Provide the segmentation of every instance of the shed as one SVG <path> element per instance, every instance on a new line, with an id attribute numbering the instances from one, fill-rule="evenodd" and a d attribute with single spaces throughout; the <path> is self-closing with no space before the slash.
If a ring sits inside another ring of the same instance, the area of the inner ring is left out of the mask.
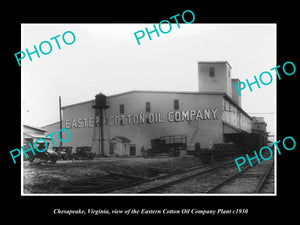
<path id="1" fill-rule="evenodd" d="M 112 138 L 108 141 L 109 143 L 109 154 L 112 155 L 129 155 L 130 153 L 130 144 L 131 140 L 123 136 L 116 136 Z"/>
<path id="2" fill-rule="evenodd" d="M 46 143 L 40 139 L 44 139 L 47 143 L 48 146 L 51 141 L 51 139 L 50 137 L 46 137 L 45 134 L 46 130 L 39 127 L 34 126 L 25 124 L 23 124 L 23 146 L 25 150 L 30 148 L 29 143 L 30 143 L 33 148 L 34 146 L 35 141 L 39 147 L 40 144 L 43 145 Z"/>

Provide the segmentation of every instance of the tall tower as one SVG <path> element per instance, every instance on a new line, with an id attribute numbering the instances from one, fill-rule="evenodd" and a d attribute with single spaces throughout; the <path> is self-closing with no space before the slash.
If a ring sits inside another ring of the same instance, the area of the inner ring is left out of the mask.
<path id="1" fill-rule="evenodd" d="M 232 91 L 231 72 L 231 68 L 230 64 L 226 61 L 202 61 L 198 62 L 198 88 L 199 92 L 225 92 L 228 96 L 232 97 Z"/>
<path id="2" fill-rule="evenodd" d="M 237 83 L 241 82 L 240 81 L 239 79 L 233 79 L 231 80 L 232 82 L 232 97 L 233 101 L 237 103 L 240 107 L 241 105 L 241 97 L 238 93 L 236 88 L 235 87 L 236 84 L 240 90 L 241 89 L 241 85 Z"/>
<path id="3" fill-rule="evenodd" d="M 100 93 L 95 96 L 95 105 L 94 105 L 91 107 L 95 109 L 95 113 L 94 122 L 95 122 L 94 127 L 93 137 L 92 148 L 93 151 L 98 153 L 100 156 L 104 156 L 105 153 L 104 148 L 104 140 L 105 142 L 104 136 L 104 132 L 103 125 L 104 127 L 103 119 L 105 112 L 106 109 L 110 107 L 107 104 L 107 97 L 101 93 Z M 98 144 L 98 149 L 93 149 L 96 148 Z"/>

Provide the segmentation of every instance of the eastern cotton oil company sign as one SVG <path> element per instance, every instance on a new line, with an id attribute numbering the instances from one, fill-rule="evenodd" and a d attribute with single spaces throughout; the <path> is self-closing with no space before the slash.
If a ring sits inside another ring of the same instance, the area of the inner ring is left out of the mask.
<path id="1" fill-rule="evenodd" d="M 110 126 L 129 125 L 145 124 L 164 123 L 166 118 L 167 123 L 168 122 L 193 121 L 206 120 L 215 120 L 220 118 L 217 115 L 218 108 L 204 108 L 206 109 L 187 110 L 171 111 L 166 113 L 166 115 L 160 112 L 144 113 L 130 114 L 113 116 L 109 116 L 104 119 L 103 123 Z M 65 120 L 65 125 L 67 129 L 78 128 L 94 127 L 94 124 L 99 124 L 99 119 L 97 116 L 95 121 L 93 117 L 88 118 L 82 118 L 67 120 Z"/>

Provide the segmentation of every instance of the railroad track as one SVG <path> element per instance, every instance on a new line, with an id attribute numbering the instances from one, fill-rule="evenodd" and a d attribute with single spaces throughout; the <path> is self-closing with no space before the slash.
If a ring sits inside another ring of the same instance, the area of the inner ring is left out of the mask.
<path id="1" fill-rule="evenodd" d="M 156 168 L 152 167 L 146 168 L 154 174 L 157 174 L 152 177 L 143 177 L 112 171 L 107 171 L 108 175 L 83 179 L 76 181 L 74 181 L 60 187 L 63 193 L 109 193 L 118 190 L 138 185 L 151 181 L 159 179 L 165 179 L 175 174 L 183 173 L 186 171 L 192 171 L 204 167 L 202 164 L 201 166 L 197 166 L 189 168 L 185 170 L 174 170 L 163 168 Z M 164 175 L 157 175 L 162 174 Z"/>
<path id="2" fill-rule="evenodd" d="M 208 167 L 206 164 L 187 168 L 178 170 L 174 170 L 163 168 L 146 167 L 149 171 L 156 172 L 159 176 L 147 177 L 140 177 L 132 175 L 113 172 L 110 172 L 110 176 L 102 177 L 90 178 L 76 182 L 73 182 L 68 185 L 61 188 L 64 193 L 138 193 L 139 191 L 130 190 L 130 189 L 146 184 L 157 181 L 165 180 L 173 177 L 174 176 L 184 176 L 188 173 L 199 170 L 204 170 L 210 167 L 217 165 L 217 167 L 221 167 L 222 165 L 227 164 L 230 160 L 221 165 L 218 163 L 211 163 Z"/>
<path id="3" fill-rule="evenodd" d="M 228 175 L 224 169 L 229 166 L 235 163 L 227 163 L 219 166 L 194 173 L 186 175 L 186 176 L 161 184 L 148 188 L 142 190 L 137 193 L 173 193 L 172 187 L 177 186 L 183 183 L 188 183 L 192 181 L 193 179 L 197 179 L 196 183 L 201 185 L 202 181 L 205 179 L 209 179 L 213 175 L 219 177 L 215 180 L 222 180 L 217 183 L 214 179 L 209 180 L 210 187 L 205 187 L 206 190 L 197 193 L 217 193 L 220 191 L 222 192 L 221 188 L 228 184 L 235 179 L 244 175 L 249 169 L 254 167 L 245 166 L 241 172 L 236 172 L 232 175 Z M 273 162 L 266 170 L 261 178 L 259 183 L 254 193 L 259 193 L 261 192 L 273 166 Z M 254 177 L 258 174 L 253 174 L 249 177 Z M 191 184 L 185 186 L 192 186 L 194 183 L 189 183 Z M 203 178 L 202 176 L 203 175 L 207 178 Z M 233 170 L 230 167 L 229 170 Z M 215 174 L 211 174 L 212 171 Z M 167 190 L 171 188 L 171 191 Z M 227 191 L 223 193 L 228 193 Z M 210 185 L 213 184 L 213 187 Z M 225 172 L 225 174 L 221 174 Z M 246 174 L 246 178 L 248 177 Z M 220 174 L 222 175 L 217 175 Z"/>
<path id="4" fill-rule="evenodd" d="M 150 180 L 152 181 L 144 182 L 142 185 L 145 187 L 139 187 L 136 185 L 133 186 L 133 189 L 130 189 L 129 191 L 135 193 L 155 193 L 155 192 L 176 184 L 193 178 L 219 169 L 222 169 L 233 164 L 234 164 L 231 159 L 228 163 L 228 161 L 220 165 L 220 164 L 215 165 L 217 164 L 216 163 L 210 166 L 199 166 L 188 169 L 179 173 L 171 174 L 165 175 L 167 176 L 157 177 Z M 134 189 L 138 190 L 139 191 L 134 191 Z M 118 192 L 122 191 L 123 190 L 118 190 Z M 162 179 L 164 180 L 162 181 L 158 181 Z M 124 190 L 127 192 L 128 192 L 128 190 Z M 157 182 L 158 184 L 154 183 Z"/>
<path id="5" fill-rule="evenodd" d="M 274 160 L 273 162 L 268 168 L 268 169 L 264 175 L 264 176 L 261 180 L 261 181 L 257 187 L 256 191 L 254 192 L 258 193 L 261 193 L 265 185 L 267 180 L 270 175 L 270 171 L 271 173 L 273 166 L 274 168 Z"/>
<path id="6" fill-rule="evenodd" d="M 206 165 L 199 165 L 201 166 L 196 166 L 184 169 L 185 170 L 177 170 L 173 171 L 169 170 L 168 172 L 166 169 L 162 169 L 162 172 L 166 173 L 167 172 L 167 174 L 145 179 L 144 180 L 140 180 L 133 182 L 129 182 L 126 184 L 119 186 L 112 187 L 107 189 L 103 189 L 96 192 L 98 193 L 125 193 L 123 192 L 130 193 L 143 193 L 139 191 L 135 191 L 133 190 L 140 186 L 138 185 L 146 185 L 149 183 L 157 181 L 166 180 L 171 178 L 175 176 L 185 176 L 185 174 L 190 173 L 194 173 L 194 171 L 206 169 L 208 166 Z M 225 165 L 232 164 L 232 162 L 229 163 L 227 162 L 223 164 L 215 167 L 221 167 Z M 213 166 L 217 163 L 214 163 L 210 166 L 214 165 Z M 211 168 L 206 170 L 212 170 Z"/>
<path id="7" fill-rule="evenodd" d="M 248 172 L 262 165 L 257 163 L 256 162 L 255 167 L 251 167 L 249 166 L 245 168 L 240 172 L 238 172 L 234 174 L 220 183 L 209 190 L 208 191 L 207 193 L 221 193 L 223 189 L 222 188 L 231 183 L 235 180 L 239 179 L 243 179 L 251 177 L 256 177 L 257 179 L 257 185 L 255 189 L 252 193 L 261 193 L 267 180 L 274 165 L 274 161 L 271 163 L 267 163 L 262 174 L 260 173 L 251 173 L 247 175 L 247 171 Z"/>
<path id="8" fill-rule="evenodd" d="M 98 177 L 91 179 L 82 180 L 78 182 L 73 182 L 69 185 L 62 187 L 63 192 L 68 193 L 173 193 L 173 191 L 166 191 L 167 189 L 182 183 L 189 182 L 194 179 L 198 179 L 197 184 L 201 183 L 204 176 L 208 181 L 209 187 L 205 189 L 200 190 L 194 193 L 221 193 L 223 187 L 229 184 L 236 179 L 241 178 L 251 167 L 244 166 L 241 172 L 235 172 L 237 170 L 234 161 L 229 160 L 221 164 L 217 163 L 213 163 L 209 165 L 194 166 L 183 170 L 179 170 L 162 169 L 161 171 L 163 175 L 147 178 L 149 177 L 140 177 L 132 175 L 119 173 L 111 171 L 109 176 L 103 177 Z M 263 188 L 272 168 L 273 164 L 271 164 L 263 175 L 254 193 L 260 193 L 263 189 Z M 229 175 L 233 173 L 228 171 L 228 170 L 234 171 L 233 175 Z M 153 170 L 156 168 L 148 168 Z M 210 181 L 210 177 L 214 177 Z M 232 167 L 228 166 L 235 165 Z M 252 174 L 250 177 L 255 175 Z"/>
<path id="9" fill-rule="evenodd" d="M 97 177 L 83 179 L 76 181 L 71 182 L 59 188 L 61 189 L 63 193 L 98 193 L 100 189 L 101 190 L 106 190 L 113 189 L 116 187 L 120 187 L 124 186 L 129 183 L 135 183 L 145 179 L 146 181 L 146 178 L 132 176 L 126 175 L 124 176 L 114 172 L 111 172 L 109 175 Z"/>

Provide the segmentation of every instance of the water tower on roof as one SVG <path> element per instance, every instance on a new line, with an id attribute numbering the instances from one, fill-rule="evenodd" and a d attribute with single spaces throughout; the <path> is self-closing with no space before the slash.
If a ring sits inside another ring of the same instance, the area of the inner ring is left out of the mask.
<path id="1" fill-rule="evenodd" d="M 103 114 L 106 114 L 105 111 L 108 107 L 109 108 L 107 100 L 107 96 L 101 93 L 100 93 L 95 96 L 95 105 L 94 105 L 91 107 L 95 109 L 94 126 L 93 140 L 92 147 L 93 151 L 95 147 L 98 151 L 100 156 L 104 156 L 104 144 L 105 138 L 104 140 L 103 119 Z M 96 128 L 98 127 L 99 129 Z M 98 144 L 98 149 L 97 147 Z"/>
<path id="2" fill-rule="evenodd" d="M 110 107 L 107 104 L 107 96 L 101 93 L 100 93 L 96 95 L 95 98 L 95 105 L 93 106 L 92 107 L 96 109 L 106 109 Z"/>

